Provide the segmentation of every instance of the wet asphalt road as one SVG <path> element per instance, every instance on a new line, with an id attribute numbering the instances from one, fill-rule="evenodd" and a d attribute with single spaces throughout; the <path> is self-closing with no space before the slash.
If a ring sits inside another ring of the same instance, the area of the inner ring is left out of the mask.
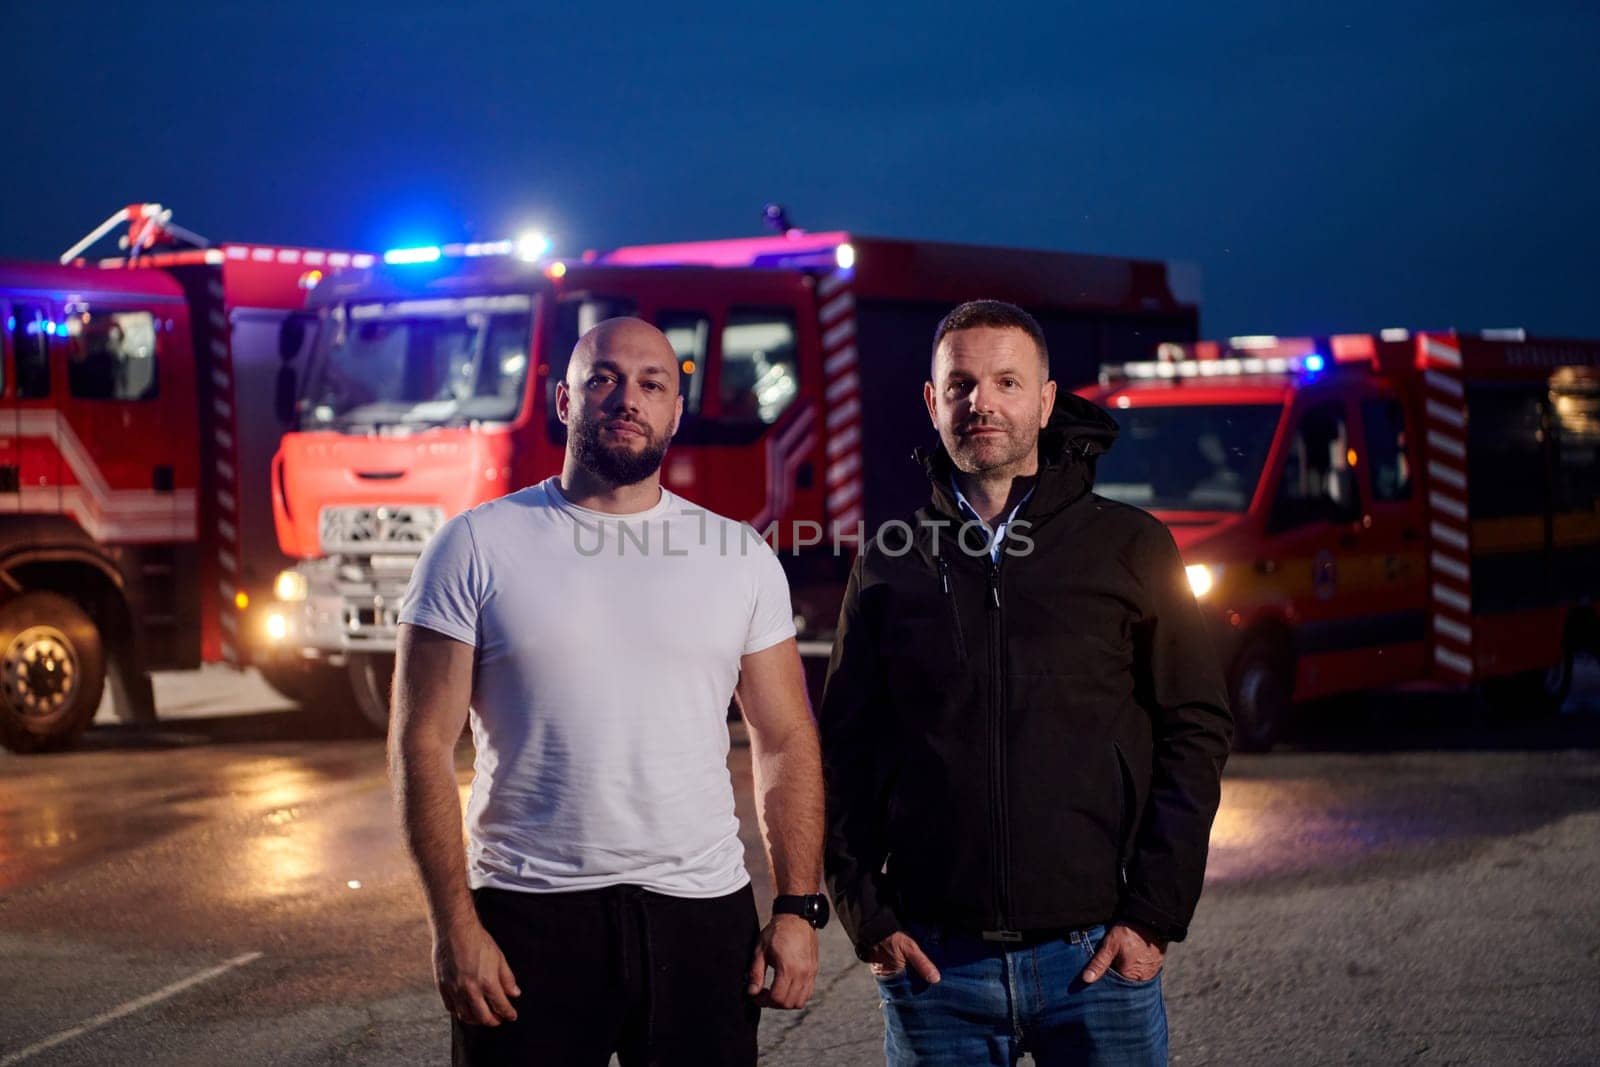
<path id="1" fill-rule="evenodd" d="M 97 725 L 78 752 L 27 759 L 0 753 L 0 1064 L 436 1063 L 448 1060 L 447 1026 L 430 984 L 423 908 L 391 814 L 381 744 L 291 710 L 256 681 L 214 672 L 157 679 L 163 723 L 153 730 Z M 1546 725 L 1510 728 L 1487 725 L 1470 699 L 1411 694 L 1319 709 L 1284 751 L 1230 761 L 1204 898 L 1190 940 L 1174 948 L 1164 978 L 1176 1063 L 1600 1063 L 1600 674 L 1588 663 L 1564 716 Z M 765 1063 L 879 1064 L 882 1037 L 873 982 L 833 927 L 827 930 L 817 997 L 804 1014 L 768 1013 L 761 1028 Z M 760 899 L 770 894 L 753 835 L 747 750 L 737 729 L 731 763 Z M 471 755 L 464 745 L 458 763 L 467 782 Z"/>

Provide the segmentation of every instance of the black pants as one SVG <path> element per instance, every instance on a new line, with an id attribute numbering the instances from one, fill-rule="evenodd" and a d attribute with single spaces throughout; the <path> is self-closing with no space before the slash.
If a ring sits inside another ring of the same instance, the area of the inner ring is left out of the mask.
<path id="1" fill-rule="evenodd" d="M 745 993 L 748 969 L 760 934 L 751 887 L 717 899 L 674 898 L 627 885 L 591 891 L 539 894 L 487 889 L 473 890 L 476 913 L 505 956 L 522 994 L 513 1001 L 518 1020 L 492 1028 L 453 1022 L 453 1057 L 456 1065 L 592 1065 L 604 1067 L 615 1052 L 623 1067 L 755 1065 L 759 1009 Z"/>

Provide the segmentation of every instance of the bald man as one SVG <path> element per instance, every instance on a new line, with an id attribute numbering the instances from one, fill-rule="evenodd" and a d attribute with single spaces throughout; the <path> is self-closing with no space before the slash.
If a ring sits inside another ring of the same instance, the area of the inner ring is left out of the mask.
<path id="1" fill-rule="evenodd" d="M 677 355 L 661 332 L 637 319 L 612 319 L 584 334 L 557 389 L 557 413 L 569 432 L 562 474 L 456 516 L 426 545 L 401 611 L 390 759 L 406 837 L 426 890 L 439 992 L 452 1015 L 455 1063 L 607 1064 L 614 1052 L 623 1064 L 754 1064 L 760 1007 L 801 1008 L 812 993 L 817 967 L 822 809 L 818 743 L 807 703 L 785 575 L 770 548 L 750 528 L 698 508 L 660 486 L 659 465 L 682 415 Z M 736 690 L 748 723 L 760 822 L 777 893 L 771 923 L 759 929 L 727 767 L 726 707 Z M 469 710 L 476 758 L 464 843 L 452 752 Z"/>

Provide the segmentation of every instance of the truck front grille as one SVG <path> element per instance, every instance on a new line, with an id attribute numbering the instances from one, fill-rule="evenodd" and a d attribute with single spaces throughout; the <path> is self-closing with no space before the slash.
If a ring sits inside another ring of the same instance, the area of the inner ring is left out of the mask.
<path id="1" fill-rule="evenodd" d="M 442 508 L 425 506 L 325 507 L 319 514 L 319 537 L 322 550 L 329 554 L 355 554 L 408 549 L 419 552 L 424 544 L 442 525 L 444 517 Z"/>

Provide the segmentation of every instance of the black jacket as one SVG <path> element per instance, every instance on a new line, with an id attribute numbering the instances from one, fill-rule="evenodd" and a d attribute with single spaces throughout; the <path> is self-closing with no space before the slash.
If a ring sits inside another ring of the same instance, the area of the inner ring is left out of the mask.
<path id="1" fill-rule="evenodd" d="M 1040 443 L 1040 474 L 998 565 L 957 548 L 958 508 L 950 489 L 951 461 L 943 449 L 921 459 L 932 486 L 932 505 L 917 512 L 911 545 L 896 526 L 863 546 L 850 575 L 820 715 L 828 806 L 827 881 L 838 913 L 861 956 L 909 917 L 970 930 L 1042 931 L 1130 919 L 1180 941 L 1197 904 L 1231 729 L 1223 680 L 1176 547 L 1165 526 L 1146 512 L 1092 494 L 1093 462 L 1115 439 L 1117 424 L 1093 403 L 1064 394 Z"/>

